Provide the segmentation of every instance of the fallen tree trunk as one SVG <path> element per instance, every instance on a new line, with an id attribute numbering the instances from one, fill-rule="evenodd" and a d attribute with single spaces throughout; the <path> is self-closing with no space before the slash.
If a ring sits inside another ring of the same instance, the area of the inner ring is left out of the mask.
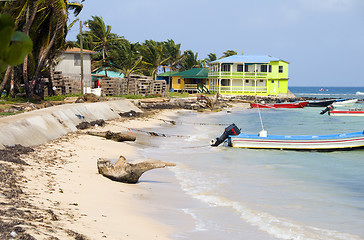
<path id="1" fill-rule="evenodd" d="M 112 164 L 110 160 L 101 158 L 97 161 L 98 172 L 104 176 L 112 180 L 127 183 L 137 183 L 142 174 L 147 171 L 152 169 L 159 168 L 163 168 L 167 166 L 175 166 L 175 164 L 173 163 L 164 162 L 155 160 L 151 161 L 145 161 L 133 164 L 126 161 L 125 157 L 120 156 L 116 163 Z"/>
<path id="2" fill-rule="evenodd" d="M 94 136 L 104 137 L 104 138 L 113 140 L 118 142 L 129 141 L 135 141 L 136 139 L 136 137 L 130 134 L 125 134 L 117 132 L 105 131 L 107 132 L 87 132 L 87 134 Z"/>

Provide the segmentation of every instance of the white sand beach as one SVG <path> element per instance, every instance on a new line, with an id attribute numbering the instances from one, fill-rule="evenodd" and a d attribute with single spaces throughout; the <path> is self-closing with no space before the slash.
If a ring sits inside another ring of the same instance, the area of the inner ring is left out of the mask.
<path id="1" fill-rule="evenodd" d="M 26 168 L 25 174 L 27 181 L 24 185 L 26 193 L 29 197 L 32 205 L 37 206 L 41 209 L 50 209 L 55 215 L 58 221 L 50 221 L 46 227 L 39 223 L 37 230 L 27 231 L 37 239 L 45 239 L 51 229 L 52 235 L 62 239 L 70 238 L 65 229 L 69 229 L 84 236 L 89 239 L 168 239 L 168 235 L 174 230 L 170 227 L 162 224 L 146 215 L 154 211 L 152 204 L 145 204 L 148 193 L 147 189 L 139 184 L 128 184 L 112 181 L 98 173 L 96 163 L 98 158 L 117 159 L 121 154 L 130 162 L 144 160 L 138 153 L 137 144 L 125 142 L 117 142 L 94 136 L 87 135 L 85 131 L 126 131 L 125 126 L 142 129 L 149 127 L 156 127 L 163 122 L 156 118 L 166 118 L 174 111 L 166 111 L 153 118 L 136 119 L 124 121 L 116 120 L 108 121 L 106 126 L 74 132 L 46 144 L 34 147 L 34 151 L 24 160 L 31 165 Z M 162 169 L 159 171 L 168 171 L 168 169 Z M 138 138 L 143 136 L 139 134 Z"/>

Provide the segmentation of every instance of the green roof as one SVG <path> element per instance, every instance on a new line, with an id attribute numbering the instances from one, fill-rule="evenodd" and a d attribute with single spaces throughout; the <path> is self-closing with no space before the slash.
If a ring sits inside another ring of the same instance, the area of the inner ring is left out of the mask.
<path id="1" fill-rule="evenodd" d="M 182 78 L 190 78 L 201 79 L 208 78 L 208 74 L 209 70 L 205 68 L 194 68 L 189 70 L 181 72 L 179 72 L 172 75 L 175 76 L 180 76 Z"/>
<path id="2" fill-rule="evenodd" d="M 162 73 L 157 75 L 157 76 L 166 77 L 170 76 L 170 72 L 169 71 Z M 177 73 L 179 72 L 176 71 L 172 71 L 171 73 L 171 77 L 172 76 Z"/>

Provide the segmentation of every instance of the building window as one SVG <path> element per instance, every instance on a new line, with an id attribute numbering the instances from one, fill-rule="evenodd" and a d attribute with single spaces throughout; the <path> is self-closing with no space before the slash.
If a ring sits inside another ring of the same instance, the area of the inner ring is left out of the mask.
<path id="1" fill-rule="evenodd" d="M 244 68 L 243 70 L 244 65 L 240 64 L 238 64 L 237 67 L 237 72 L 243 72 Z"/>
<path id="2" fill-rule="evenodd" d="M 269 65 L 269 72 L 272 72 L 272 65 Z"/>
<path id="3" fill-rule="evenodd" d="M 271 83 L 274 83 L 274 80 L 271 80 Z"/>
<path id="4" fill-rule="evenodd" d="M 74 54 L 74 66 L 81 66 L 81 63 L 80 54 Z"/>
<path id="5" fill-rule="evenodd" d="M 181 84 L 181 80 L 179 78 L 178 80 L 178 84 Z"/>
<path id="6" fill-rule="evenodd" d="M 230 64 L 222 64 L 221 68 L 222 66 L 222 71 L 227 71 L 225 72 L 230 71 Z"/>
<path id="7" fill-rule="evenodd" d="M 261 67 L 260 71 L 263 72 L 267 72 L 267 65 L 261 65 Z"/>
<path id="8" fill-rule="evenodd" d="M 249 80 L 245 80 L 246 83 L 249 83 Z"/>
<path id="9" fill-rule="evenodd" d="M 221 86 L 229 86 L 229 80 L 227 79 L 221 79 Z"/>
<path id="10" fill-rule="evenodd" d="M 264 81 L 265 80 L 260 80 L 260 83 L 263 83 Z"/>
<path id="11" fill-rule="evenodd" d="M 283 66 L 279 66 L 279 73 L 283 73 Z"/>

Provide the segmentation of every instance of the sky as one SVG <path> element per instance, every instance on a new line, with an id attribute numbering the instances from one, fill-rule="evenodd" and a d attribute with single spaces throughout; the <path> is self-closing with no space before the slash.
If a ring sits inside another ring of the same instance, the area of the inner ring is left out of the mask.
<path id="1" fill-rule="evenodd" d="M 226 1 L 208 0 L 107 0 L 100 1 L 91 0 L 84 0 L 84 8 L 78 17 L 83 21 L 87 21 L 93 16 L 102 16 L 106 25 L 110 25 L 113 33 L 123 36 L 131 42 L 143 42 L 150 39 L 157 41 L 165 41 L 172 38 L 176 43 L 181 43 L 182 50 L 191 50 L 198 54 L 198 59 L 205 59 L 209 53 L 214 53 L 220 58 L 226 50 L 235 50 L 238 54 L 255 55 L 270 55 L 289 62 L 289 86 L 364 86 L 364 0 L 230 0 Z M 76 40 L 76 36 L 79 31 L 79 25 L 75 24 L 69 33 L 68 40 Z"/>

